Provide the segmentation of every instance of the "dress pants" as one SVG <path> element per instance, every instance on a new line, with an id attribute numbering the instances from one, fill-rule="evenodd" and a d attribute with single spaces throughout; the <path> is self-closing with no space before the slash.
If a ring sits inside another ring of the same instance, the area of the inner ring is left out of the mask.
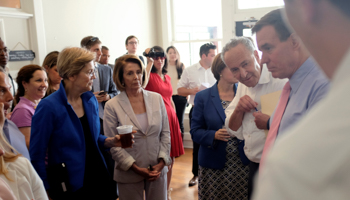
<path id="1" fill-rule="evenodd" d="M 173 95 L 172 98 L 174 102 L 176 111 L 176 114 L 179 122 L 182 138 L 183 140 L 184 134 L 184 129 L 183 122 L 185 111 L 185 109 L 187 105 L 187 101 L 186 97 L 178 95 Z"/>
<path id="2" fill-rule="evenodd" d="M 200 146 L 200 144 L 196 143 L 193 140 L 193 151 L 192 168 L 192 172 L 194 176 L 198 176 L 198 170 L 199 166 L 198 161 L 198 154 Z M 192 107 L 189 114 L 190 126 L 191 128 L 191 123 L 193 107 L 195 106 L 192 106 Z"/>
<path id="3" fill-rule="evenodd" d="M 162 175 L 155 181 L 150 182 L 150 181 L 145 180 L 135 183 L 118 183 L 119 196 L 119 200 L 167 200 L 167 175 L 166 173 L 162 173 Z M 143 198 L 144 194 L 144 190 L 145 192 L 145 198 Z"/>
<path id="4" fill-rule="evenodd" d="M 256 163 L 251 161 L 249 165 L 249 170 L 248 187 L 248 200 L 250 200 L 252 198 L 254 181 L 255 176 L 257 173 L 259 169 L 259 163 Z"/>

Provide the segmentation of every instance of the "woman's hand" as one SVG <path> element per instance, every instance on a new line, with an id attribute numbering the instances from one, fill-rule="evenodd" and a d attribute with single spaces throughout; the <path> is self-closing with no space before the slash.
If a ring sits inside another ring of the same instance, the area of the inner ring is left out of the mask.
<path id="1" fill-rule="evenodd" d="M 216 131 L 215 135 L 215 139 L 218 140 L 224 141 L 227 142 L 230 137 L 230 135 L 228 134 L 226 129 L 218 129 L 220 130 Z"/>
<path id="2" fill-rule="evenodd" d="M 159 163 L 153 166 L 152 167 L 153 170 L 151 171 L 160 172 L 161 172 L 165 165 L 165 163 L 163 159 L 160 159 Z"/>
<path id="3" fill-rule="evenodd" d="M 113 137 L 106 138 L 104 145 L 105 147 L 106 148 L 119 147 L 123 146 L 121 144 L 120 135 L 116 135 Z M 136 129 L 135 131 L 134 129 L 132 132 L 132 138 L 134 138 L 134 135 L 133 134 L 137 133 Z M 134 143 L 134 141 L 131 142 Z"/>
<path id="4" fill-rule="evenodd" d="M 153 168 L 153 171 L 150 171 L 150 170 L 146 168 L 142 168 L 138 167 L 134 162 L 133 165 L 131 167 L 132 170 L 136 173 L 140 175 L 149 181 L 153 181 L 157 180 L 160 176 L 161 172 L 156 172 Z"/>

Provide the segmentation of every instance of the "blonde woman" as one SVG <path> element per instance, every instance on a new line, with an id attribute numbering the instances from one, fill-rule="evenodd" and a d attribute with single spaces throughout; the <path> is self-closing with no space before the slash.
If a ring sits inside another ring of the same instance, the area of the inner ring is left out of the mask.
<path id="1" fill-rule="evenodd" d="M 34 169 L 29 160 L 25 158 L 14 149 L 7 141 L 4 137 L 2 132 L 2 128 L 4 123 L 4 116 L 3 111 L 4 107 L 3 103 L 0 103 L 0 124 L 1 128 L 0 137 L 0 150 L 4 153 L 0 158 L 0 177 L 10 188 L 13 192 L 14 196 L 19 200 L 26 199 L 45 200 L 48 199 L 44 186 L 42 181 Z M 7 151 L 3 152 L 4 148 Z"/>

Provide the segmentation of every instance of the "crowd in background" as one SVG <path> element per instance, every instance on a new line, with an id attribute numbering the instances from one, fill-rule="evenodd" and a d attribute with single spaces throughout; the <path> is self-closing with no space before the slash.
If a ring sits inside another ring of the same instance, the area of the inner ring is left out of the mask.
<path id="1" fill-rule="evenodd" d="M 346 35 L 350 28 L 350 4 L 340 0 L 336 2 L 325 0 L 321 2 L 294 0 L 285 0 L 286 8 L 272 11 L 263 16 L 251 30 L 256 35 L 257 47 L 250 37 L 235 37 L 225 44 L 220 54 L 214 43 L 203 44 L 199 50 L 199 62 L 187 67 L 181 62 L 180 55 L 175 46 L 166 47 L 154 46 L 145 50 L 142 56 L 137 54 L 138 38 L 132 35 L 126 38 L 125 45 L 127 53 L 115 59 L 115 64 L 109 64 L 109 50 L 97 36 L 87 36 L 82 39 L 79 47 L 69 47 L 49 53 L 41 66 L 35 65 L 22 66 L 15 79 L 7 72 L 8 52 L 5 42 L 0 38 L 0 133 L 0 199 L 7 199 L 134 199 L 171 199 L 171 181 L 175 159 L 185 153 L 183 145 L 185 108 L 190 104 L 190 131 L 193 142 L 192 171 L 193 177 L 189 182 L 189 187 L 198 184 L 198 198 L 204 199 L 347 199 L 350 180 L 346 175 L 349 151 L 346 142 L 349 123 L 347 100 L 348 72 L 350 38 Z M 132 125 L 132 148 L 125 148 L 118 127 Z M 339 37 L 328 44 L 329 30 L 337 20 L 343 22 L 343 32 L 337 32 Z M 278 102 L 274 107 L 272 114 L 263 113 L 263 98 Z M 325 12 L 333 13 L 331 18 L 320 17 Z M 328 155 L 332 164 L 326 164 L 323 155 Z M 308 32 L 319 33 L 315 38 L 309 37 Z M 328 152 L 333 150 L 338 156 L 329 156 Z M 308 162 L 309 156 L 316 156 L 314 161 Z M 263 53 L 260 57 L 257 48 Z M 337 51 L 331 53 L 327 49 Z"/>

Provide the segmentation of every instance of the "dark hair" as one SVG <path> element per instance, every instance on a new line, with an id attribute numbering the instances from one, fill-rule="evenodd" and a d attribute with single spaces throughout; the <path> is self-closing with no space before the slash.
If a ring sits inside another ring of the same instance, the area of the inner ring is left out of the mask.
<path id="1" fill-rule="evenodd" d="M 173 49 L 174 50 L 178 58 L 177 59 L 175 62 L 175 64 L 178 76 L 178 79 L 180 79 L 183 71 L 184 65 L 180 60 L 180 55 L 177 49 L 173 46 L 169 46 L 166 51 L 167 55 L 170 49 Z"/>
<path id="2" fill-rule="evenodd" d="M 146 75 L 145 77 L 145 72 L 143 64 L 141 60 L 136 56 L 132 54 L 126 54 L 126 55 L 119 57 L 117 61 L 116 62 L 113 72 L 113 80 L 117 87 L 119 91 L 125 91 L 124 79 L 123 75 L 124 73 L 124 69 L 128 62 L 129 63 L 133 63 L 138 64 L 142 71 L 143 78 L 142 79 L 142 86 L 144 86 Z"/>
<path id="3" fill-rule="evenodd" d="M 137 37 L 133 35 L 131 35 L 126 38 L 125 45 L 128 45 L 128 41 L 131 39 L 135 38 L 139 44 L 139 41 Z"/>
<path id="4" fill-rule="evenodd" d="M 18 85 L 17 94 L 16 92 L 15 99 L 16 103 L 18 103 L 21 97 L 25 95 L 25 91 L 24 87 L 22 83 L 23 81 L 27 83 L 29 83 L 30 79 L 32 78 L 34 73 L 38 70 L 40 70 L 44 71 L 44 68 L 40 67 L 42 66 L 34 65 L 25 65 L 27 66 L 23 66 L 19 71 L 17 75 L 16 81 Z"/>
<path id="5" fill-rule="evenodd" d="M 268 26 L 270 25 L 274 27 L 277 34 L 278 34 L 280 41 L 285 41 L 290 37 L 291 33 L 286 26 L 282 18 L 281 11 L 281 9 L 277 9 L 268 13 L 264 16 L 256 23 L 252 29 L 252 32 L 253 34 L 259 32 L 263 27 Z"/>
<path id="6" fill-rule="evenodd" d="M 105 46 L 103 46 L 102 45 L 101 50 L 105 50 L 109 51 L 109 48 Z"/>
<path id="7" fill-rule="evenodd" d="M 86 36 L 88 37 L 84 37 L 81 41 L 81 47 L 86 49 L 89 50 L 90 50 L 91 47 L 97 44 L 101 44 L 101 42 L 98 37 L 90 36 Z"/>
<path id="8" fill-rule="evenodd" d="M 204 53 L 206 55 L 207 57 L 210 50 L 211 49 L 215 50 L 217 48 L 216 45 L 215 45 L 211 43 L 207 43 L 203 45 L 200 47 L 200 54 L 199 52 L 200 58 L 201 58 Z"/>
<path id="9" fill-rule="evenodd" d="M 166 74 L 168 72 L 167 69 L 168 64 L 167 61 L 167 56 L 165 53 L 165 58 L 164 65 L 162 69 L 162 74 Z M 152 47 L 150 51 L 153 49 L 156 52 L 164 52 L 163 48 L 159 46 L 156 46 Z M 155 65 L 152 65 L 151 72 L 152 73 L 157 73 L 157 69 L 153 66 Z"/>
<path id="10" fill-rule="evenodd" d="M 46 56 L 42 65 L 45 69 L 45 65 L 46 66 L 51 69 L 52 68 L 57 65 L 57 61 L 59 52 L 57 51 L 53 51 L 51 52 Z M 49 95 L 55 91 L 52 87 L 52 84 L 50 79 L 48 76 L 48 88 L 46 92 L 47 95 Z"/>
<path id="11" fill-rule="evenodd" d="M 216 80 L 219 81 L 220 79 L 220 74 L 221 72 L 226 66 L 221 57 L 221 53 L 220 53 L 216 55 L 213 61 L 212 65 L 211 70 Z"/>

